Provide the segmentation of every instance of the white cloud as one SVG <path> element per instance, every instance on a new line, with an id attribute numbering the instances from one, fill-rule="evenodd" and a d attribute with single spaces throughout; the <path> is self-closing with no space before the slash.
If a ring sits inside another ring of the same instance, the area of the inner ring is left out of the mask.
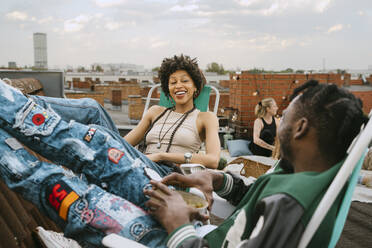
<path id="1" fill-rule="evenodd" d="M 238 4 L 245 6 L 249 6 L 259 1 L 257 0 L 237 0 Z"/>
<path id="2" fill-rule="evenodd" d="M 80 15 L 72 19 L 66 20 L 64 23 L 64 31 L 67 32 L 76 32 L 82 30 L 88 22 L 92 19 L 90 16 L 84 15 Z"/>
<path id="3" fill-rule="evenodd" d="M 123 27 L 123 23 L 111 21 L 110 21 L 105 24 L 105 28 L 111 31 L 119 29 L 122 25 Z"/>
<path id="4" fill-rule="evenodd" d="M 107 20 L 105 24 L 104 22 L 104 28 L 109 29 L 107 30 L 111 31 L 117 30 L 124 26 L 135 26 L 136 24 L 136 22 L 135 21 L 125 22 L 120 22 L 109 20 L 108 21 Z M 97 28 L 99 28 L 98 26 Z"/>
<path id="5" fill-rule="evenodd" d="M 335 25 L 329 28 L 327 32 L 329 35 L 329 33 L 338 32 L 342 30 L 343 29 L 343 25 L 342 24 L 338 24 L 336 25 Z"/>
<path id="6" fill-rule="evenodd" d="M 285 48 L 290 46 L 294 44 L 294 40 L 289 39 L 285 39 L 280 42 L 281 47 Z"/>
<path id="7" fill-rule="evenodd" d="M 226 43 L 226 47 L 238 50 L 243 49 L 243 50 L 248 48 L 249 50 L 256 51 L 267 52 L 280 50 L 285 49 L 296 44 L 296 40 L 292 38 L 287 39 L 283 39 L 271 34 L 263 34 L 254 38 L 242 39 L 227 40 Z"/>
<path id="8" fill-rule="evenodd" d="M 103 17 L 103 14 L 101 13 L 97 13 L 94 15 L 94 19 L 95 18 L 99 19 Z"/>
<path id="9" fill-rule="evenodd" d="M 40 24 L 45 24 L 50 23 L 54 21 L 54 18 L 51 16 L 44 18 L 38 20 L 37 22 Z"/>
<path id="10" fill-rule="evenodd" d="M 248 8 L 252 7 L 252 9 L 245 10 L 245 12 L 267 16 L 283 14 L 294 11 L 303 10 L 312 10 L 313 12 L 322 13 L 330 6 L 332 0 L 269 0 L 264 2 L 257 0 L 236 0 L 238 4 L 244 7 Z"/>
<path id="11" fill-rule="evenodd" d="M 60 33 L 62 31 L 58 28 L 55 27 L 51 30 L 56 33 Z"/>
<path id="12" fill-rule="evenodd" d="M 116 6 L 124 4 L 127 1 L 125 0 L 94 0 L 95 4 L 98 6 L 103 8 Z"/>
<path id="13" fill-rule="evenodd" d="M 6 14 L 6 18 L 14 20 L 19 20 L 24 21 L 28 19 L 28 17 L 27 13 L 19 11 L 14 11 Z"/>
<path id="14" fill-rule="evenodd" d="M 303 47 L 311 45 L 311 41 L 302 41 L 298 43 L 300 47 Z"/>
<path id="15" fill-rule="evenodd" d="M 317 0 L 319 1 L 314 1 L 314 9 L 318 12 L 323 13 L 330 5 L 332 0 Z"/>
<path id="16" fill-rule="evenodd" d="M 184 12 L 191 11 L 195 10 L 199 8 L 197 5 L 193 4 L 189 5 L 183 5 L 185 6 L 178 5 L 174 6 L 170 9 L 171 11 L 180 12 Z"/>
<path id="17" fill-rule="evenodd" d="M 150 46 L 152 47 L 150 48 L 157 48 L 164 47 L 169 45 L 169 41 L 165 41 L 159 40 L 161 41 L 156 41 L 152 42 Z"/>
<path id="18" fill-rule="evenodd" d="M 37 17 L 33 16 L 28 16 L 28 14 L 26 12 L 14 11 L 7 14 L 6 13 L 6 18 L 13 20 L 22 21 L 36 22 L 40 24 L 45 24 L 54 21 L 54 18 L 51 16 L 44 18 L 38 19 Z M 23 25 L 22 28 L 24 27 Z"/>

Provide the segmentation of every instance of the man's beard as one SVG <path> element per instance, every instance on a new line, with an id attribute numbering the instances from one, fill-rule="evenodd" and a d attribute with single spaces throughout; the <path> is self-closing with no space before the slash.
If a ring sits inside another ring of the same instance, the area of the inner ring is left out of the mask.
<path id="1" fill-rule="evenodd" d="M 282 130 L 283 134 L 279 136 L 280 140 L 280 150 L 281 160 L 279 164 L 280 167 L 286 172 L 292 173 L 294 170 L 292 163 L 293 158 L 292 154 L 292 149 L 290 145 L 290 139 L 292 131 L 291 127 L 286 128 L 288 129 Z"/>
<path id="2" fill-rule="evenodd" d="M 287 159 L 283 158 L 280 161 L 279 165 L 281 169 L 282 168 L 286 173 L 293 173 L 294 171 L 294 169 L 292 165 Z"/>

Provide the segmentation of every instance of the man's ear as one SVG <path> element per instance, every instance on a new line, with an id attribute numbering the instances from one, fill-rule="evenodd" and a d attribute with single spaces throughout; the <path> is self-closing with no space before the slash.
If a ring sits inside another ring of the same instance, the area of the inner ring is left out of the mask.
<path id="1" fill-rule="evenodd" d="M 309 129 L 309 126 L 308 119 L 304 117 L 301 118 L 295 122 L 294 129 L 294 138 L 296 139 L 301 138 L 305 135 L 306 135 Z"/>

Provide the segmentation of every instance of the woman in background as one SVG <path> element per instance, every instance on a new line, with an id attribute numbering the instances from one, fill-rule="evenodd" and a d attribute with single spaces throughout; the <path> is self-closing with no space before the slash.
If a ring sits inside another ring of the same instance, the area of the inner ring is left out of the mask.
<path id="1" fill-rule="evenodd" d="M 278 106 L 273 98 L 265 98 L 258 103 L 255 108 L 255 114 L 257 118 L 254 123 L 253 134 L 253 142 L 250 143 L 250 147 L 251 152 L 255 155 L 265 156 L 270 157 L 274 149 L 274 144 L 277 131 L 277 128 L 279 124 L 279 119 L 275 118 L 276 113 L 277 115 Z"/>

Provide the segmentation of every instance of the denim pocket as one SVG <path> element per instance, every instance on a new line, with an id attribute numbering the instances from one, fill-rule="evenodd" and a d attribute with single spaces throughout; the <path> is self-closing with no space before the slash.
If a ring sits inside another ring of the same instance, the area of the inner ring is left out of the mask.
<path id="1" fill-rule="evenodd" d="M 21 132 L 25 134 L 26 136 L 39 135 L 47 136 L 51 134 L 61 119 L 62 118 L 49 107 L 45 109 L 40 106 L 36 104 L 30 99 L 28 101 L 20 111 L 16 113 L 15 123 L 13 128 L 19 128 Z"/>

